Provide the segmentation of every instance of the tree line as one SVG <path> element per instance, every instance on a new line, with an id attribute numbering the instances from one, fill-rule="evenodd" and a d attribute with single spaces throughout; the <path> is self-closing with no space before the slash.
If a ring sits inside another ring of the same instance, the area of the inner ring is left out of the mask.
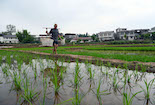
<path id="1" fill-rule="evenodd" d="M 39 41 L 35 40 L 35 38 L 30 34 L 31 33 L 26 30 L 27 29 L 20 31 L 16 31 L 16 26 L 10 24 L 6 26 L 6 31 L 1 33 L 4 35 L 16 35 L 20 43 L 39 43 Z"/>

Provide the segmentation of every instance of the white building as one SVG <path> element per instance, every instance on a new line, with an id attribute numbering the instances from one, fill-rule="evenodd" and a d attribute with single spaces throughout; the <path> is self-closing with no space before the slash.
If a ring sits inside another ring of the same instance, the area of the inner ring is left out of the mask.
<path id="1" fill-rule="evenodd" d="M 118 35 L 119 39 L 124 40 L 133 40 L 137 38 L 135 37 L 138 37 L 140 35 L 145 34 L 149 32 L 149 29 L 140 29 L 128 30 L 125 28 L 119 28 L 117 29 L 116 30 L 116 34 Z"/>
<path id="2" fill-rule="evenodd" d="M 65 36 L 66 39 L 70 39 L 70 40 L 74 38 L 77 38 L 77 35 L 75 34 L 70 33 L 66 33 Z"/>
<path id="3" fill-rule="evenodd" d="M 19 41 L 16 35 L 2 35 L 1 33 L 0 38 L 0 42 L 3 43 L 18 43 Z"/>
<path id="4" fill-rule="evenodd" d="M 80 41 L 80 43 L 86 43 L 84 42 L 88 43 L 93 41 L 91 37 L 76 37 L 78 38 L 73 38 L 70 42 L 70 43 L 74 42 L 77 43 L 78 41 L 79 39 Z"/>
<path id="5" fill-rule="evenodd" d="M 155 27 L 153 27 L 154 28 L 151 28 L 150 32 L 149 30 L 150 33 L 155 32 Z"/>
<path id="6" fill-rule="evenodd" d="M 100 41 L 114 40 L 114 36 L 115 32 L 113 31 L 104 31 L 106 32 L 102 32 L 98 33 L 98 37 Z"/>
<path id="7" fill-rule="evenodd" d="M 53 44 L 54 40 L 50 38 L 52 37 L 48 35 L 39 35 L 39 38 L 42 44 L 42 46 L 53 46 Z M 65 45 L 65 37 L 64 39 L 60 40 L 62 41 L 58 40 L 58 44 L 61 45 Z"/>

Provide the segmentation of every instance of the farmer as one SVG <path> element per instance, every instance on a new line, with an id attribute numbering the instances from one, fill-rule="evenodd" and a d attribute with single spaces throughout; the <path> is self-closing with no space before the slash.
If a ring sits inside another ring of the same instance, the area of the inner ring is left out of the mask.
<path id="1" fill-rule="evenodd" d="M 59 32 L 57 28 L 57 24 L 54 24 L 54 28 L 51 29 L 49 33 L 48 32 L 48 31 L 45 32 L 49 35 L 53 34 L 52 35 L 52 37 L 54 41 L 53 44 L 54 48 L 53 51 L 53 55 L 54 53 L 57 54 L 58 40 L 58 36 L 60 39 L 61 40 L 62 40 L 60 34 L 59 36 Z"/>

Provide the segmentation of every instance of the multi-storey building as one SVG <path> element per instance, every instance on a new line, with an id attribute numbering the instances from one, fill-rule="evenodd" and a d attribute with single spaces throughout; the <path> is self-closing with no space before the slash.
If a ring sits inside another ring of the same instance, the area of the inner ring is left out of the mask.
<path id="1" fill-rule="evenodd" d="M 113 31 L 104 31 L 106 32 L 101 32 L 97 34 L 100 41 L 114 40 L 114 36 L 115 32 Z"/>

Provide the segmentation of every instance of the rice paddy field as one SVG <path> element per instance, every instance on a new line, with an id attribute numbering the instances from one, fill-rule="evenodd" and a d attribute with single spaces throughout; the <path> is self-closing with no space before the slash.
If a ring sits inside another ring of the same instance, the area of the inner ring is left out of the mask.
<path id="1" fill-rule="evenodd" d="M 96 61 L 95 65 L 88 61 L 81 62 L 77 59 L 74 63 L 71 59 L 67 59 L 63 57 L 55 58 L 51 56 L 44 56 L 26 53 L 22 52 L 18 52 L 19 50 L 26 51 L 34 51 L 41 52 L 52 53 L 51 47 L 39 47 L 35 48 L 15 48 L 7 49 L 11 51 L 0 50 L 0 105 L 155 105 L 155 73 L 150 73 L 146 72 L 145 66 L 138 72 L 138 64 L 134 70 L 129 70 L 127 64 L 124 64 L 124 69 L 122 69 L 118 66 L 116 67 L 112 67 L 110 61 L 106 65 L 102 62 Z M 152 44 L 146 47 L 131 45 L 127 47 L 117 46 L 80 46 L 64 46 L 58 48 L 58 53 L 63 54 L 86 55 L 108 59 L 118 59 L 126 61 L 155 62 L 155 48 Z"/>
<path id="2" fill-rule="evenodd" d="M 125 61 L 132 61 L 149 62 L 155 62 L 155 44 L 129 44 L 125 45 L 91 45 L 73 46 L 62 46 L 58 47 L 58 54 L 69 54 L 78 55 L 91 56 L 106 59 L 117 59 Z M 11 48 L 8 50 L 20 51 L 18 50 L 29 51 L 34 51 L 48 53 L 52 53 L 52 51 L 50 51 L 54 48 L 48 47 L 35 47 L 33 48 Z"/>

